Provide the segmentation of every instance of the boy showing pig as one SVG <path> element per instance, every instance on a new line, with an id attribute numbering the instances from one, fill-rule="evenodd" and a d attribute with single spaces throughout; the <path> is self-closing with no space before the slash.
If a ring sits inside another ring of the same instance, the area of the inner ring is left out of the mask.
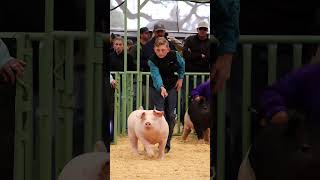
<path id="1" fill-rule="evenodd" d="M 155 40 L 154 49 L 155 54 L 152 55 L 148 61 L 148 64 L 150 68 L 153 85 L 151 89 L 151 97 L 154 104 L 155 112 L 159 111 L 164 112 L 165 118 L 167 120 L 169 127 L 169 135 L 165 147 L 165 153 L 168 153 L 170 150 L 170 143 L 174 128 L 176 119 L 175 111 L 177 102 L 177 92 L 182 88 L 183 79 L 185 71 L 185 63 L 183 59 L 178 52 L 174 51 L 170 51 L 169 43 L 164 37 L 160 37 Z M 178 72 L 178 77 L 173 73 Z"/>

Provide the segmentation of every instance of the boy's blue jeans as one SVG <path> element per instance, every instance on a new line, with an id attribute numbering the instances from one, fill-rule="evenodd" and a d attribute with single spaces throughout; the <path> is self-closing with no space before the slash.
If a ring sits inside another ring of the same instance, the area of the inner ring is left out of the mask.
<path id="1" fill-rule="evenodd" d="M 168 94 L 169 95 L 165 98 L 164 99 L 161 95 L 161 92 L 152 87 L 150 90 L 151 94 L 151 97 L 154 104 L 154 108 L 159 111 L 164 111 L 165 115 L 165 118 L 168 123 L 169 127 L 169 134 L 166 146 L 166 148 L 170 149 L 170 142 L 172 137 L 173 131 L 176 121 L 176 112 L 175 112 L 177 101 L 177 92 L 175 88 L 173 88 L 169 90 L 167 90 Z"/>

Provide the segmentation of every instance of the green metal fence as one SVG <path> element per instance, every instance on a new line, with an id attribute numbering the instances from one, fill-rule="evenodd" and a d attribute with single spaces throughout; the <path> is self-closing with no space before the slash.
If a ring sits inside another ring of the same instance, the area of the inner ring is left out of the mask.
<path id="1" fill-rule="evenodd" d="M 75 111 L 74 62 L 74 47 L 75 39 L 87 43 L 90 38 L 89 32 L 56 32 L 50 33 L 0 33 L 0 38 L 7 38 L 16 39 L 17 43 L 17 58 L 22 59 L 27 63 L 26 70 L 23 78 L 17 81 L 16 96 L 15 142 L 14 163 L 14 179 L 21 180 L 51 179 L 57 176 L 68 161 L 72 158 L 73 148 L 73 120 Z M 85 83 L 86 87 L 85 108 L 84 151 L 87 152 L 92 151 L 95 142 L 102 139 L 102 71 L 103 39 L 106 39 L 107 34 L 103 34 L 95 33 L 89 48 L 87 45 L 86 68 L 86 79 Z M 33 82 L 33 71 L 39 71 L 39 109 L 34 109 L 34 104 L 33 85 L 37 82 Z M 33 69 L 33 51 L 31 42 L 39 41 L 39 69 Z M 55 164 L 54 168 L 51 164 Z"/>

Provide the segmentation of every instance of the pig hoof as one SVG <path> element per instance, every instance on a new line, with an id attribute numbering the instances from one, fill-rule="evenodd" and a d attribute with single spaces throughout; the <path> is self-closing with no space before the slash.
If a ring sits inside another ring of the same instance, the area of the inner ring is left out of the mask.
<path id="1" fill-rule="evenodd" d="M 150 158 L 154 157 L 154 153 L 152 152 L 153 153 L 149 152 L 151 153 L 147 153 L 148 157 Z"/>
<path id="2" fill-rule="evenodd" d="M 164 156 L 159 156 L 158 159 L 160 160 L 164 160 Z"/>

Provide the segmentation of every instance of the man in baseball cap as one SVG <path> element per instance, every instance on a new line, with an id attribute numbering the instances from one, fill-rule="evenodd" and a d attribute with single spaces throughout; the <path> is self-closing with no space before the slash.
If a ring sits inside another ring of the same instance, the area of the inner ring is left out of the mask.
<path id="1" fill-rule="evenodd" d="M 149 67 L 147 63 L 148 60 L 154 52 L 153 48 L 154 48 L 155 39 L 159 37 L 165 37 L 166 28 L 165 27 L 163 23 L 159 22 L 157 22 L 154 26 L 153 30 L 154 36 L 143 48 L 142 54 L 141 55 L 141 59 L 143 71 L 149 71 Z M 176 49 L 172 43 L 170 42 L 169 41 L 169 46 L 171 50 L 176 50 Z"/>
<path id="2" fill-rule="evenodd" d="M 186 71 L 189 72 L 209 72 L 210 70 L 209 66 L 210 48 L 210 42 L 208 38 L 208 32 L 209 26 L 207 22 L 203 21 L 202 21 L 198 23 L 197 28 L 197 32 L 199 32 L 195 35 L 192 35 L 187 38 L 184 44 L 183 51 L 183 57 L 185 58 L 186 64 Z"/>
<path id="3" fill-rule="evenodd" d="M 199 21 L 197 28 L 205 28 L 209 29 L 209 26 L 207 22 L 203 21 L 201 21 L 200 23 Z"/>
<path id="4" fill-rule="evenodd" d="M 140 54 L 142 54 L 142 49 L 145 44 L 149 41 L 151 36 L 150 34 L 150 30 L 146 27 L 142 27 L 141 29 L 140 27 Z M 136 66 L 137 64 L 137 44 L 136 44 L 129 50 L 129 54 L 133 57 L 133 61 Z M 142 68 L 142 65 L 139 67 Z"/>

